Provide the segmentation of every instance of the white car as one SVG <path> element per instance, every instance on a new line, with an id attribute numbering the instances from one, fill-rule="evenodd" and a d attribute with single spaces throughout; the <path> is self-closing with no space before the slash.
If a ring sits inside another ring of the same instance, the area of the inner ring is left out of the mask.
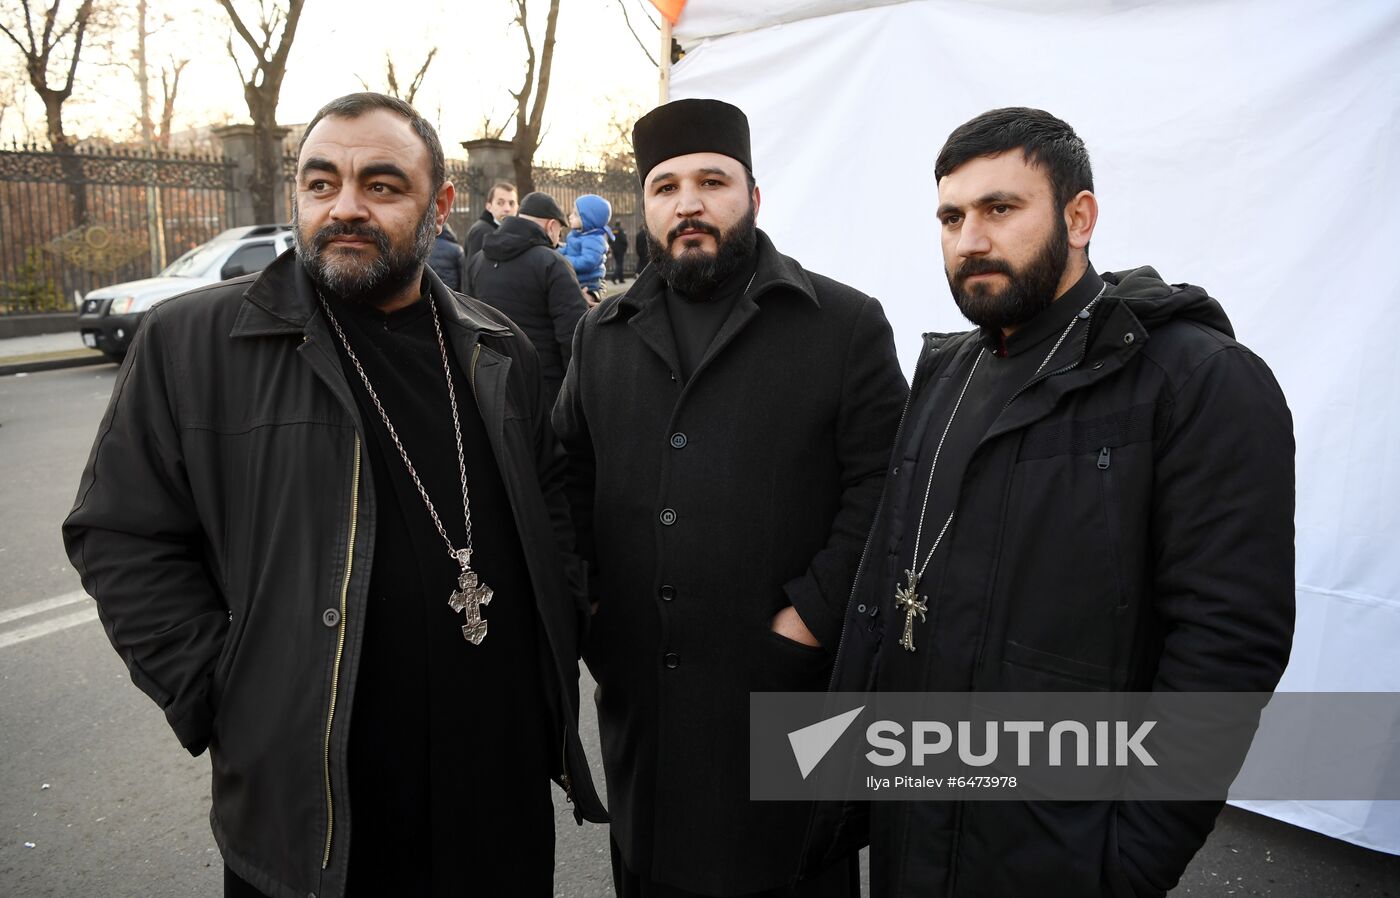
<path id="1" fill-rule="evenodd" d="M 158 301 L 213 283 L 262 270 L 293 244 L 290 225 L 256 225 L 225 230 L 209 241 L 187 252 L 154 277 L 98 288 L 86 294 L 79 305 L 79 330 L 85 345 L 99 350 L 119 362 L 124 356 L 145 312 Z"/>

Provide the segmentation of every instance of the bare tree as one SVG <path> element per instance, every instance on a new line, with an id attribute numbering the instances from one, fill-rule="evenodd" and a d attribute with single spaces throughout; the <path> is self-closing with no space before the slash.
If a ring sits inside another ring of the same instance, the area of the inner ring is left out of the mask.
<path id="1" fill-rule="evenodd" d="M 48 140 L 54 151 L 61 155 L 60 162 L 65 173 L 74 225 L 86 221 L 88 212 L 86 193 L 81 181 L 81 161 L 74 154 L 74 142 L 66 132 L 63 121 L 63 105 L 72 94 L 75 76 L 87 32 L 93 18 L 95 0 L 83 0 L 70 20 L 62 24 L 59 10 L 62 0 L 53 0 L 52 6 L 43 11 L 43 21 L 36 23 L 34 0 L 19 0 L 24 20 L 24 42 L 6 24 L 0 24 L 0 30 L 19 48 L 24 59 L 29 82 L 44 104 Z M 52 70 L 55 66 L 62 72 L 66 63 L 60 86 L 51 85 Z"/>
<path id="2" fill-rule="evenodd" d="M 158 20 L 152 24 L 149 0 L 138 0 L 136 11 L 137 48 L 133 56 L 134 65 L 133 69 L 140 93 L 140 121 L 142 140 L 146 149 L 169 149 L 171 129 L 180 78 L 190 59 L 169 57 L 168 64 L 160 67 L 161 101 L 158 121 L 153 110 L 152 80 L 148 39 L 174 22 L 174 17 L 168 14 L 159 15 Z"/>
<path id="3" fill-rule="evenodd" d="M 387 93 L 391 96 L 401 99 L 412 105 L 426 75 L 427 71 L 439 50 L 436 46 L 429 50 L 422 65 L 412 79 L 406 89 L 401 88 L 392 54 L 386 51 L 385 56 Z M 362 86 L 367 91 L 373 90 L 364 78 L 356 76 Z"/>
<path id="4" fill-rule="evenodd" d="M 286 10 L 280 4 L 281 0 L 258 0 L 257 36 L 245 23 L 231 0 L 216 0 L 228 15 L 233 29 L 253 55 L 255 63 L 246 75 L 235 51 L 232 35 L 228 39 L 226 48 L 238 71 L 254 128 L 255 160 L 253 179 L 249 186 L 257 221 L 270 222 L 276 217 L 276 193 L 282 189 L 282 148 L 275 134 L 277 107 L 288 58 L 305 0 L 286 0 Z"/>
<path id="5" fill-rule="evenodd" d="M 550 0 L 543 46 L 538 56 L 529 29 L 527 14 L 527 0 L 515 0 L 517 14 L 514 21 L 520 28 L 525 40 L 527 61 L 525 77 L 520 91 L 510 93 L 516 102 L 514 134 L 511 139 L 513 146 L 512 158 L 516 182 L 521 196 L 534 191 L 533 168 L 534 156 L 541 142 L 543 118 L 549 87 L 555 43 L 560 0 Z"/>

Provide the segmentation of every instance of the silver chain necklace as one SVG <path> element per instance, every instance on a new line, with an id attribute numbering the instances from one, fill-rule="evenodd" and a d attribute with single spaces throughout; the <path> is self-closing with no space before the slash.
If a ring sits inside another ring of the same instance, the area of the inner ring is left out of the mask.
<path id="1" fill-rule="evenodd" d="M 466 622 L 462 627 L 463 636 L 474 645 L 480 645 L 487 634 L 488 622 L 481 615 L 481 607 L 491 603 L 493 592 L 471 567 L 472 545 L 472 522 L 458 407 L 444 338 L 436 305 L 430 296 L 425 299 L 430 309 L 441 355 L 453 420 L 465 523 L 465 546 L 460 549 L 455 548 L 421 480 L 364 369 L 324 296 L 317 292 L 321 305 L 361 379 L 405 465 L 451 557 L 459 566 L 458 589 L 452 593 L 448 603 L 454 612 L 466 611 Z"/>
<path id="2" fill-rule="evenodd" d="M 895 592 L 896 609 L 904 608 L 906 615 L 898 645 L 911 652 L 916 651 L 913 640 L 913 626 L 915 615 L 921 621 L 926 620 L 927 601 L 916 592 L 932 558 L 954 520 L 956 507 L 950 512 L 920 565 L 919 552 L 931 488 L 942 448 L 979 364 L 987 351 L 984 346 L 978 352 L 968 376 L 960 392 L 935 450 L 922 502 L 910 568 L 905 571 L 906 585 Z M 1038 367 L 1029 382 L 1039 376 L 1084 313 L 1091 311 L 1106 288 L 1106 284 L 1091 302 L 1069 322 Z"/>

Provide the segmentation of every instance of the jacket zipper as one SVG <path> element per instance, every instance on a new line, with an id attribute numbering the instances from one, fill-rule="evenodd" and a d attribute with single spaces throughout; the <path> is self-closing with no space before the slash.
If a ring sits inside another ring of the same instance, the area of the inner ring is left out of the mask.
<path id="1" fill-rule="evenodd" d="M 345 569 L 340 598 L 340 618 L 324 744 L 324 778 L 327 814 L 327 831 L 323 856 L 322 870 L 328 867 L 331 854 L 334 822 L 330 764 L 332 727 L 337 702 L 338 682 L 346 634 L 346 618 L 348 591 L 353 567 L 353 555 L 356 535 L 361 458 L 361 445 L 358 434 L 355 439 L 350 521 Z"/>
<path id="2" fill-rule="evenodd" d="M 883 508 L 888 490 L 887 486 L 882 492 L 869 527 L 847 602 L 847 613 L 843 615 L 842 628 L 833 658 L 838 660 L 845 638 L 849 621 L 849 607 L 856 595 L 876 526 Z M 893 461 L 893 453 L 897 451 L 905 422 L 915 391 L 915 385 L 919 383 L 919 374 L 925 364 L 930 363 L 939 349 L 935 349 L 922 364 L 916 366 L 909 393 L 900 417 L 891 451 L 891 461 Z M 828 687 L 828 691 L 835 685 L 836 669 L 833 665 L 832 677 Z"/>
<path id="3" fill-rule="evenodd" d="M 572 804 L 574 800 L 572 788 L 572 779 L 568 771 L 567 749 L 569 734 L 569 727 L 566 722 L 564 730 L 564 738 L 561 750 L 561 783 L 566 795 L 566 802 Z"/>

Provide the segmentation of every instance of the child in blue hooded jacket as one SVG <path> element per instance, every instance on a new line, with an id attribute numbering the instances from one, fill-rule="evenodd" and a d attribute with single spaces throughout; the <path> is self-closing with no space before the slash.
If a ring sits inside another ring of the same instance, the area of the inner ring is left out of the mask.
<path id="1" fill-rule="evenodd" d="M 592 194 L 578 196 L 570 215 L 571 230 L 561 251 L 573 266 L 579 282 L 591 304 L 597 301 L 606 272 L 606 258 L 612 234 L 607 225 L 611 218 L 611 205 L 605 198 Z"/>

